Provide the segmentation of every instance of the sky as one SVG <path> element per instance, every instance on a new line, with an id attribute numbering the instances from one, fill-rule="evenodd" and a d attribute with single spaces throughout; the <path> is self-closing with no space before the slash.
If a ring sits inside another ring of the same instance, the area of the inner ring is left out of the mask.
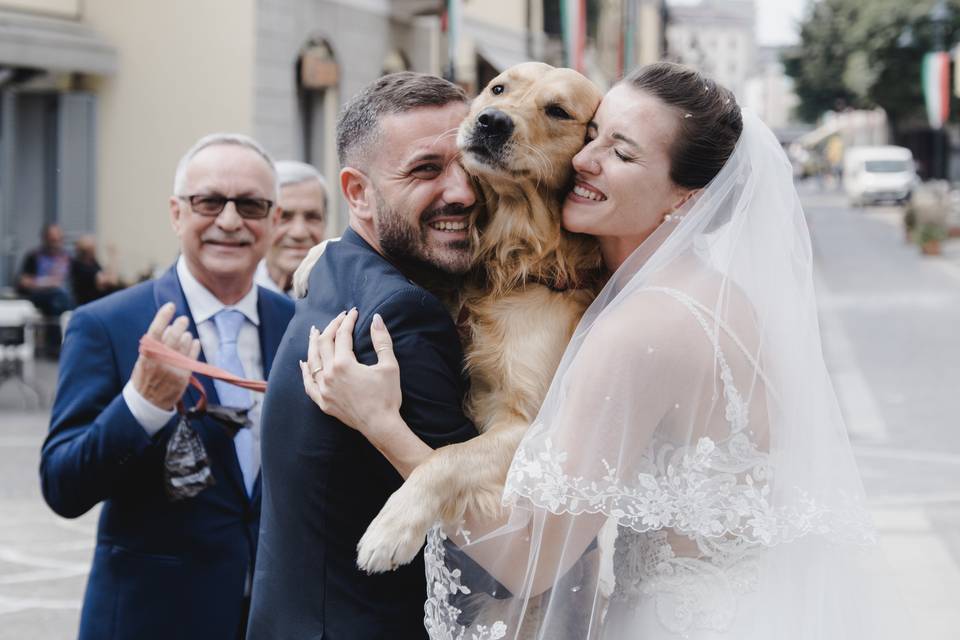
<path id="1" fill-rule="evenodd" d="M 757 8 L 757 40 L 759 45 L 775 45 L 792 44 L 798 41 L 797 25 L 803 16 L 805 7 L 810 0 L 754 0 Z M 698 0 L 667 0 L 670 5 L 682 5 L 698 4 Z"/>

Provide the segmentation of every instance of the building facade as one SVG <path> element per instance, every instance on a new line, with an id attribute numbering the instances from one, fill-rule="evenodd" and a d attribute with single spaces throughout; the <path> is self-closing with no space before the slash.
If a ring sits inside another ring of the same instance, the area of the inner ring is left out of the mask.
<path id="1" fill-rule="evenodd" d="M 767 46 L 758 48 L 754 74 L 746 80 L 742 106 L 752 109 L 774 132 L 797 126 L 793 113 L 799 101 L 794 91 L 792 79 L 786 75 L 781 58 L 784 47 Z"/>
<path id="2" fill-rule="evenodd" d="M 24 252 L 38 244 L 42 225 L 59 221 L 68 233 L 78 234 L 96 226 L 96 174 L 97 124 L 96 99 L 84 86 L 84 78 L 115 75 L 119 63 L 116 49 L 103 37 L 80 20 L 80 0 L 6 0 L 0 3 L 0 287 L 12 281 Z"/>
<path id="3" fill-rule="evenodd" d="M 667 58 L 692 66 L 705 73 L 733 92 L 741 104 L 745 100 L 747 79 L 755 73 L 757 50 L 755 31 L 756 12 L 753 0 L 701 0 L 699 4 L 670 6 L 667 30 Z"/>
<path id="4" fill-rule="evenodd" d="M 588 5 L 588 34 L 585 58 L 587 74 L 603 88 L 607 89 L 636 67 L 655 62 L 663 58 L 666 50 L 666 24 L 668 12 L 665 0 L 597 0 Z"/>
<path id="5" fill-rule="evenodd" d="M 346 227 L 346 210 L 336 186 L 335 118 L 347 98 L 384 73 L 406 69 L 449 76 L 473 93 L 508 66 L 531 59 L 562 65 L 565 58 L 561 32 L 561 0 L 459 0 L 453 39 L 445 0 L 168 0 L 161 2 L 120 2 L 116 0 L 0 0 L 0 287 L 11 285 L 23 255 L 38 243 L 42 224 L 59 221 L 69 241 L 84 233 L 95 233 L 101 249 L 116 247 L 120 273 L 130 281 L 167 267 L 176 257 L 177 242 L 170 228 L 169 204 L 175 167 L 182 153 L 200 136 L 219 130 L 253 135 L 277 158 L 309 161 L 329 177 L 332 185 L 329 232 L 336 235 Z M 635 65 L 660 59 L 665 47 L 665 0 L 587 0 L 584 72 L 605 88 Z"/>
<path id="6" fill-rule="evenodd" d="M 177 243 L 171 230 L 168 205 L 176 162 L 199 136 L 219 130 L 250 134 L 262 142 L 276 157 L 309 161 L 333 178 L 337 171 L 334 134 L 336 114 L 346 98 L 385 72 L 408 69 L 439 74 L 442 66 L 439 1 L 407 0 L 173 0 L 161 2 L 117 2 L 113 0 L 0 0 L 0 286 L 11 284 L 23 254 L 38 243 L 42 224 L 55 221 L 64 226 L 69 241 L 82 233 L 95 233 L 101 247 L 116 246 L 121 273 L 130 279 L 168 266 L 176 257 Z M 344 208 L 334 188 L 329 229 L 336 234 L 345 226 Z"/>
<path id="7" fill-rule="evenodd" d="M 505 68 L 526 60 L 540 60 L 556 66 L 565 66 L 571 58 L 562 39 L 562 5 L 569 0 L 486 0 L 482 2 L 461 0 L 463 17 L 456 52 L 456 78 L 468 91 L 480 89 Z M 667 12 L 665 0 L 590 0 L 584 3 L 585 39 L 582 72 L 604 89 L 608 88 L 634 67 L 662 59 L 666 47 L 665 26 Z"/>

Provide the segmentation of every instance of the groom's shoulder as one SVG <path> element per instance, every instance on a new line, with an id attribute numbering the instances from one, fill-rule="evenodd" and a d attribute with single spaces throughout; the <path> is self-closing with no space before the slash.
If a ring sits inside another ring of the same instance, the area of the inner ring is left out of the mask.
<path id="1" fill-rule="evenodd" d="M 406 314 L 421 315 L 448 314 L 442 304 L 434 294 L 408 278 L 397 268 L 366 244 L 342 240 L 329 244 L 322 258 L 320 268 L 327 276 L 327 284 L 339 288 L 352 299 L 351 304 L 363 309 L 378 310 L 383 307 Z"/>
<path id="2" fill-rule="evenodd" d="M 403 274 L 352 231 L 349 230 L 340 238 L 327 241 L 325 250 L 314 268 L 314 274 L 326 282 L 320 282 L 320 287 L 333 286 L 348 289 L 386 288 L 403 286 L 406 279 Z M 312 282 L 309 290 L 314 289 Z"/>

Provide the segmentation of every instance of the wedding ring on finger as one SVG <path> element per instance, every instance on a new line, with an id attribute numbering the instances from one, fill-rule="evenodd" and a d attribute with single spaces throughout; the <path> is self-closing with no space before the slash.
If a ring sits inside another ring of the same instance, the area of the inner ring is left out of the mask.
<path id="1" fill-rule="evenodd" d="M 321 364 L 311 371 L 311 377 L 315 378 L 317 374 L 323 370 L 323 367 L 322 362 Z"/>

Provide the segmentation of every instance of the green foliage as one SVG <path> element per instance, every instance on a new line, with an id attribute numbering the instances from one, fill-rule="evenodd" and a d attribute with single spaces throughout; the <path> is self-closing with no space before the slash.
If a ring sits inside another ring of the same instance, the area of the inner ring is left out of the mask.
<path id="1" fill-rule="evenodd" d="M 929 242 L 939 242 L 945 240 L 948 236 L 946 229 L 942 225 L 930 223 L 924 223 L 915 228 L 913 232 L 913 238 L 915 243 L 921 246 Z"/>
<path id="2" fill-rule="evenodd" d="M 929 17 L 935 0 L 908 2 L 901 0 L 820 0 L 815 2 L 801 26 L 799 45 L 786 53 L 783 59 L 786 71 L 793 79 L 800 102 L 797 115 L 805 121 L 813 122 L 825 111 L 849 107 L 864 108 L 883 107 L 894 127 L 925 122 L 921 82 L 921 67 L 923 54 L 934 49 L 935 28 Z M 947 4 L 950 15 L 943 29 L 943 43 L 949 50 L 960 36 L 960 0 L 949 0 Z"/>
<path id="3" fill-rule="evenodd" d="M 908 205 L 905 210 L 904 215 L 904 225 L 907 231 L 912 232 L 916 228 L 917 224 L 917 216 L 916 211 L 912 205 Z"/>

